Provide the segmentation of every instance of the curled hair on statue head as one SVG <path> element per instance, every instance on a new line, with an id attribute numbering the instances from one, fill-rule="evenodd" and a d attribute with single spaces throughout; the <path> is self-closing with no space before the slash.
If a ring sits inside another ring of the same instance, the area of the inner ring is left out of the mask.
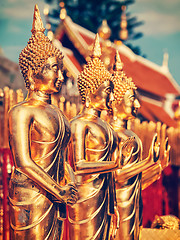
<path id="1" fill-rule="evenodd" d="M 130 89 L 135 90 L 137 89 L 135 85 L 132 81 L 132 78 L 128 78 L 127 76 L 120 77 L 122 76 L 117 75 L 113 75 L 112 79 L 114 86 L 114 100 L 120 104 L 121 103 L 124 96 L 126 92 L 126 91 Z"/>

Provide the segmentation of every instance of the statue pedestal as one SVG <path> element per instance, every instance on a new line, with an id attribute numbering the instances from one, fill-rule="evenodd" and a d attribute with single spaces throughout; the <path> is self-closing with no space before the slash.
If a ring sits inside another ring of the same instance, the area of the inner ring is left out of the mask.
<path id="1" fill-rule="evenodd" d="M 143 228 L 141 234 L 141 238 L 139 239 L 144 240 L 180 240 L 180 230 L 164 229 L 157 229 Z"/>

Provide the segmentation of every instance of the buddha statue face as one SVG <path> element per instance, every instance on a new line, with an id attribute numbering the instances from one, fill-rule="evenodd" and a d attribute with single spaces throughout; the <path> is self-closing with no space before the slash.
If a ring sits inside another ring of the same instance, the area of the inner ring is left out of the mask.
<path id="1" fill-rule="evenodd" d="M 100 85 L 100 86 L 96 91 L 94 94 L 90 94 L 89 99 L 90 97 L 90 105 L 95 108 L 101 111 L 104 110 L 108 110 L 110 107 L 111 102 L 112 102 L 114 97 L 113 96 L 113 92 L 112 94 L 113 88 L 113 83 L 110 81 L 108 80 L 106 81 Z"/>
<path id="2" fill-rule="evenodd" d="M 138 109 L 140 108 L 140 104 L 137 98 L 137 95 L 134 89 L 128 89 L 125 93 L 121 102 L 116 101 L 114 105 L 113 106 L 117 109 L 113 109 L 113 111 L 116 111 L 117 115 L 118 116 L 122 119 L 126 120 L 131 119 L 135 117 L 136 117 Z"/>
<path id="3" fill-rule="evenodd" d="M 61 71 L 62 69 L 62 61 L 56 57 L 49 57 L 44 64 L 41 69 L 37 74 L 33 74 L 32 70 L 30 68 L 28 72 L 30 84 L 30 88 L 34 89 L 36 91 L 42 91 L 46 93 L 51 94 L 55 92 L 59 92 L 60 89 L 63 81 L 64 79 Z"/>

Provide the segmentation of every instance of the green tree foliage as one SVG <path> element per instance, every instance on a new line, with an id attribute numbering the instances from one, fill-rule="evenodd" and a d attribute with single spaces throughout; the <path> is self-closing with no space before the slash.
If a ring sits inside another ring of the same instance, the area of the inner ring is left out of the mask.
<path id="1" fill-rule="evenodd" d="M 74 22 L 91 31 L 96 33 L 101 24 L 104 19 L 106 19 L 109 26 L 112 32 L 110 39 L 112 41 L 116 40 L 120 40 L 124 42 L 124 44 L 128 45 L 135 53 L 140 55 L 140 51 L 139 47 L 134 47 L 130 42 L 143 36 L 143 34 L 139 32 L 134 31 L 135 28 L 143 23 L 142 21 L 138 21 L 136 17 L 130 17 L 130 13 L 126 12 L 127 20 L 128 39 L 124 41 L 124 40 L 120 39 L 119 33 L 120 29 L 121 16 L 123 12 L 122 9 L 122 5 L 128 7 L 128 5 L 133 4 L 136 0 L 64 0 L 65 7 L 67 11 L 67 14 L 71 17 Z M 56 19 L 59 19 L 59 15 L 60 9 L 58 0 L 45 0 L 45 2 L 53 6 L 49 14 L 50 19 L 52 19 L 51 24 L 52 26 L 52 30 L 55 30 L 57 22 L 53 21 Z"/>

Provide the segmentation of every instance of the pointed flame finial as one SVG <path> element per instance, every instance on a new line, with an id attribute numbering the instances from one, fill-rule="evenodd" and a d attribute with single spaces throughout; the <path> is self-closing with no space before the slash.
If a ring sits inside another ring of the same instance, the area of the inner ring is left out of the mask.
<path id="1" fill-rule="evenodd" d="M 107 21 L 108 20 L 104 19 L 101 25 L 98 29 L 99 36 L 105 40 L 109 39 L 109 38 L 111 35 L 111 30 L 107 23 Z"/>
<path id="2" fill-rule="evenodd" d="M 37 3 L 34 8 L 34 14 L 33 18 L 32 31 L 31 29 L 32 34 L 34 34 L 38 32 L 40 32 L 44 33 L 45 29 L 43 25 L 43 24 L 40 14 L 39 9 Z"/>
<path id="3" fill-rule="evenodd" d="M 162 66 L 167 69 L 168 69 L 168 63 L 169 55 L 167 51 L 165 51 L 163 57 L 163 61 Z"/>
<path id="4" fill-rule="evenodd" d="M 114 71 L 118 71 L 118 72 L 122 71 L 123 67 L 123 64 L 120 58 L 120 56 L 118 50 L 116 50 L 115 61 L 113 68 Z"/>
<path id="5" fill-rule="evenodd" d="M 99 41 L 99 36 L 97 32 L 94 42 L 94 47 L 93 45 L 92 55 L 90 56 L 95 57 L 96 57 L 100 58 L 101 56 L 101 49 Z"/>

